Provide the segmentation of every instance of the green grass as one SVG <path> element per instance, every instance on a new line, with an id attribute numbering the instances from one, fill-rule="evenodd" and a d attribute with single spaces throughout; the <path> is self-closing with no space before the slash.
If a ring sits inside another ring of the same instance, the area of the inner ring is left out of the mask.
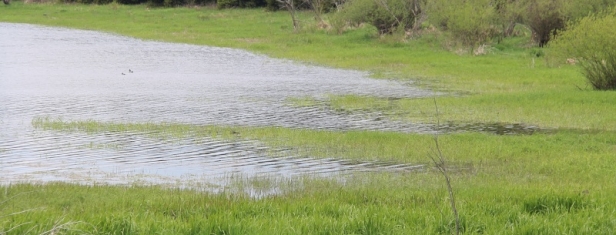
<path id="1" fill-rule="evenodd" d="M 439 116 L 442 122 L 467 123 L 524 123 L 550 129 L 612 130 L 616 130 L 616 114 L 612 106 L 616 97 L 616 92 L 604 92 L 576 90 L 567 92 L 518 92 L 514 94 L 491 94 L 475 95 L 466 97 L 444 96 L 436 98 L 439 111 Z M 416 122 L 435 123 L 437 115 L 433 98 L 409 99 L 389 99 L 348 95 L 346 96 L 331 96 L 327 103 L 314 105 L 323 105 L 342 112 L 380 112 L 386 114 L 391 118 Z M 461 99 L 466 101 L 464 105 L 459 104 Z"/>
<path id="2" fill-rule="evenodd" d="M 26 211 L 0 220 L 0 230 L 15 229 L 7 234 L 37 234 L 64 225 L 59 231 L 64 234 L 315 234 L 450 234 L 452 219 L 446 206 L 447 194 L 439 185 L 438 175 L 417 173 L 402 175 L 361 175 L 343 185 L 328 180 L 308 179 L 289 192 L 278 196 L 255 199 L 235 193 L 212 194 L 186 190 L 168 190 L 155 187 L 140 187 L 80 186 L 63 184 L 2 186 L 0 198 L 5 202 L 0 207 L 2 214 Z M 469 234 L 609 234 L 615 225 L 613 197 L 614 189 L 595 186 L 564 190 L 556 185 L 548 187 L 522 183 L 516 187 L 508 187 L 506 191 L 493 180 L 478 176 L 468 176 L 456 181 L 456 191 L 464 229 Z"/>
<path id="3" fill-rule="evenodd" d="M 611 234 L 616 226 L 616 179 L 616 125 L 615 92 L 596 92 L 585 89 L 585 81 L 575 66 L 547 66 L 546 57 L 536 57 L 538 50 L 550 54 L 549 50 L 528 47 L 529 35 L 508 39 L 494 46 L 483 56 L 459 55 L 442 48 L 448 42 L 443 33 L 429 33 L 416 40 L 403 41 L 395 35 L 378 38 L 374 29 L 367 27 L 351 30 L 339 35 L 315 28 L 309 12 L 300 13 L 304 29 L 294 34 L 287 12 L 266 12 L 261 9 L 216 10 L 208 8 L 149 8 L 145 5 L 127 6 L 113 4 L 102 6 L 39 4 L 25 4 L 18 1 L 0 8 L 0 21 L 28 23 L 105 31 L 146 39 L 240 48 L 277 57 L 329 66 L 370 71 L 375 77 L 413 80 L 417 85 L 453 92 L 437 98 L 441 122 L 468 123 L 523 123 L 556 130 L 528 135 L 497 135 L 486 133 L 460 133 L 439 136 L 451 172 L 465 231 L 470 234 Z M 155 187 L 82 186 L 61 184 L 41 185 L 24 184 L 0 187 L 0 232 L 11 230 L 6 234 L 40 234 L 55 228 L 69 234 L 445 234 L 451 233 L 453 219 L 449 212 L 447 194 L 441 176 L 428 166 L 425 171 L 400 174 L 382 173 L 359 175 L 343 183 L 327 179 L 309 179 L 288 182 L 283 194 L 257 199 L 235 192 L 215 194 L 186 190 L 171 190 Z M 434 144 L 430 135 L 361 131 L 335 132 L 266 127 L 239 127 L 197 126 L 168 123 L 103 123 L 95 121 L 66 121 L 41 118 L 32 121 L 36 128 L 52 131 L 117 132 L 135 132 L 157 137 L 176 138 L 215 137 L 232 141 L 238 138 L 256 140 L 272 148 L 293 148 L 304 156 L 326 157 L 419 164 L 429 164 Z M 332 96 L 326 101 L 317 101 L 310 97 L 291 98 L 287 102 L 297 106 L 326 106 L 342 112 L 383 112 L 390 118 L 418 122 L 435 122 L 435 108 L 432 98 L 416 99 L 392 99 L 352 96 Z M 268 186 L 273 182 L 254 180 L 246 183 Z"/>

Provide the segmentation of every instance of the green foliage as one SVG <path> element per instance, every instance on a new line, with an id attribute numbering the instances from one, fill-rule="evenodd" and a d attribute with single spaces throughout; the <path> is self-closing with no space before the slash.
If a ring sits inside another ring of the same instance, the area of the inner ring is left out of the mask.
<path id="1" fill-rule="evenodd" d="M 586 0 L 582 1 L 570 0 L 570 6 L 568 10 L 568 14 L 571 20 L 577 21 L 578 20 L 589 15 L 602 12 L 615 6 L 616 6 L 616 0 Z"/>
<path id="2" fill-rule="evenodd" d="M 413 7 L 413 1 L 405 0 L 351 0 L 346 2 L 342 8 L 342 10 L 335 15 L 334 25 L 340 33 L 345 25 L 358 25 L 364 23 L 372 24 L 377 30 L 380 35 L 393 33 L 397 29 L 408 29 L 412 27 L 415 21 L 415 15 L 412 14 L 410 9 Z M 420 1 L 415 1 L 419 4 Z"/>
<path id="3" fill-rule="evenodd" d="M 457 0 L 453 1 L 441 0 L 430 1 L 428 9 L 429 20 L 441 29 L 452 33 L 452 37 L 466 45 L 472 46 L 485 43 L 499 33 L 503 38 L 512 36 L 517 23 L 522 23 L 528 26 L 533 34 L 532 39 L 541 47 L 545 46 L 554 36 L 558 30 L 563 29 L 567 21 L 583 17 L 590 13 L 596 12 L 616 4 L 616 0 L 591 0 L 587 1 L 567 0 Z"/>
<path id="4" fill-rule="evenodd" d="M 498 32 L 497 28 L 493 26 L 496 14 L 495 8 L 491 4 L 492 0 L 457 0 L 453 1 L 447 0 L 438 0 L 431 2 L 428 9 L 430 13 L 430 20 L 435 24 L 439 25 L 441 28 L 451 32 L 453 38 L 458 41 L 467 46 L 477 46 L 489 42 Z"/>
<path id="5" fill-rule="evenodd" d="M 558 58 L 562 61 L 566 58 L 574 58 L 580 64 L 587 79 L 594 89 L 601 90 L 616 90 L 616 35 L 613 28 L 616 24 L 616 7 L 615 10 L 602 14 L 588 16 L 583 18 L 577 22 L 570 25 L 566 31 L 561 32 L 561 34 L 554 43 L 553 47 Z"/>

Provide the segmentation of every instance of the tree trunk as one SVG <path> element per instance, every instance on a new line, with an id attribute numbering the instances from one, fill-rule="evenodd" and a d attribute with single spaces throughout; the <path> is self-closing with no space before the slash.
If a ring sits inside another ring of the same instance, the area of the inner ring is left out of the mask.
<path id="1" fill-rule="evenodd" d="M 288 10 L 291 16 L 293 24 L 294 30 L 295 31 L 297 31 L 299 28 L 299 22 L 297 18 L 296 17 L 296 11 L 295 6 L 293 0 L 276 0 L 280 3 Z"/>
<path id="2" fill-rule="evenodd" d="M 504 27 L 503 36 L 504 37 L 511 37 L 513 35 L 516 24 L 516 22 L 515 21 L 511 21 L 509 24 Z"/>

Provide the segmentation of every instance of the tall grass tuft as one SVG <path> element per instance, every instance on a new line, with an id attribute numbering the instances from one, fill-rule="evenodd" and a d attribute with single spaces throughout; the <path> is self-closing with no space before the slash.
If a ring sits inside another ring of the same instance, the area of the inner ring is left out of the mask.
<path id="1" fill-rule="evenodd" d="M 524 202 L 524 211 L 530 214 L 537 214 L 560 213 L 569 213 L 586 208 L 590 204 L 586 199 L 579 195 L 573 196 L 547 195 L 541 196 L 541 197 L 529 199 Z"/>

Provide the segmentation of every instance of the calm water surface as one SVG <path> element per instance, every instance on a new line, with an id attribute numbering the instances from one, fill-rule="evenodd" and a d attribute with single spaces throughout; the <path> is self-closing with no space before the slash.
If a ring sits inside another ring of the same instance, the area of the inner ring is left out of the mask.
<path id="1" fill-rule="evenodd" d="M 0 182 L 5 184 L 18 181 L 37 182 L 60 181 L 87 183 L 131 184 L 137 182 L 160 184 L 184 184 L 188 182 L 216 185 L 225 184 L 219 179 L 231 175 L 281 177 L 308 175 L 324 176 L 349 172 L 414 168 L 410 166 L 373 163 L 352 163 L 333 159 L 317 159 L 295 156 L 292 151 L 272 158 L 258 142 L 228 142 L 212 139 L 163 140 L 150 137 L 142 133 L 102 133 L 92 134 L 34 129 L 30 123 L 34 117 L 61 118 L 65 120 L 88 120 L 122 122 L 166 122 L 202 125 L 209 124 L 255 126 L 273 126 L 333 130 L 388 130 L 408 132 L 429 131 L 431 127 L 390 121 L 370 115 L 344 115 L 324 108 L 292 107 L 287 100 L 292 97 L 311 97 L 322 99 L 331 94 L 351 94 L 387 97 L 415 97 L 431 95 L 433 93 L 393 81 L 371 79 L 361 72 L 312 66 L 267 57 L 233 49 L 147 41 L 98 32 L 17 24 L 0 23 L 0 138 Z"/>

